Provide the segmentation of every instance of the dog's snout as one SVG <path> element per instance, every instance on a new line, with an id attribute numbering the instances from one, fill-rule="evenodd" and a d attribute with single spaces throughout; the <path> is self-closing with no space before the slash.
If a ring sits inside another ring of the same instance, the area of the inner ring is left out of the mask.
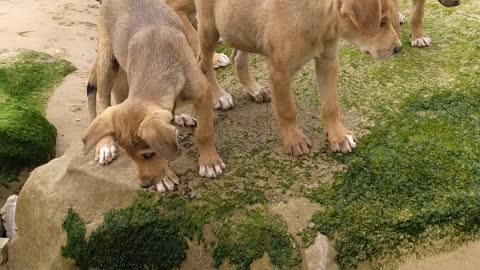
<path id="1" fill-rule="evenodd" d="M 400 51 L 401 53 L 402 47 L 403 46 L 398 46 L 394 48 L 394 54 L 398 54 Z"/>
<path id="2" fill-rule="evenodd" d="M 153 181 L 151 179 L 148 179 L 144 180 L 140 180 L 140 186 L 143 188 L 149 188 L 153 185 Z"/>

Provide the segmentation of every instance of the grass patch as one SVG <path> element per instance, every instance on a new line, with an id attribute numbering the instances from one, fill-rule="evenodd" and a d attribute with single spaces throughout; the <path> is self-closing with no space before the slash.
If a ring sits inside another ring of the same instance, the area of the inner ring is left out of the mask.
<path id="1" fill-rule="evenodd" d="M 51 154 L 54 149 L 56 137 L 56 128 L 45 119 L 44 112 L 48 98 L 55 85 L 75 69 L 70 63 L 64 60 L 53 58 L 45 54 L 29 51 L 25 51 L 13 58 L 5 59 L 0 62 L 0 145 L 0 183 L 4 184 L 17 178 L 19 171 L 25 167 L 38 165 L 46 162 L 51 158 Z"/>
<path id="2" fill-rule="evenodd" d="M 310 194 L 310 198 L 324 205 L 325 209 L 314 217 L 315 229 L 335 239 L 339 254 L 338 261 L 343 269 L 354 269 L 359 262 L 367 260 L 377 263 L 402 256 L 407 252 L 415 252 L 423 244 L 439 241 L 438 237 L 455 241 L 477 237 L 480 232 L 480 132 L 480 81 L 476 80 L 458 86 L 429 97 L 418 96 L 410 98 L 402 108 L 401 112 L 382 124 L 372 129 L 371 133 L 364 138 L 355 153 L 343 159 L 348 166 L 348 171 L 339 177 L 332 187 L 322 188 Z M 451 231 L 441 234 L 447 228 Z"/>

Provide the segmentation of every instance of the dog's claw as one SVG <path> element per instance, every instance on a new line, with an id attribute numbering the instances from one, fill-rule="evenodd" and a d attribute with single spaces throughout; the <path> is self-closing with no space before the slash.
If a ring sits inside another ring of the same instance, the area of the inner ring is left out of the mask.
<path id="1" fill-rule="evenodd" d="M 200 163 L 199 170 L 199 175 L 203 177 L 210 178 L 216 178 L 216 177 L 221 175 L 226 166 L 225 165 L 225 164 L 216 153 L 214 155 L 209 157 L 210 158 L 205 159 L 205 157 L 201 155 L 200 158 L 199 165 Z"/>
<path id="2" fill-rule="evenodd" d="M 271 95 L 269 90 L 265 87 L 249 92 L 248 93 L 253 100 L 258 103 L 269 102 L 271 101 Z"/>
<path id="3" fill-rule="evenodd" d="M 230 63 L 230 59 L 225 54 L 221 53 L 215 53 L 213 57 L 213 68 L 218 68 L 228 66 Z"/>
<path id="4" fill-rule="evenodd" d="M 178 125 L 182 127 L 192 127 L 196 126 L 197 122 L 197 119 L 194 117 L 188 114 L 182 114 L 178 115 L 175 115 L 174 118 L 174 122 Z"/>
<path id="5" fill-rule="evenodd" d="M 214 108 L 216 109 L 225 110 L 231 109 L 234 106 L 233 101 L 231 94 L 227 93 L 224 94 L 226 95 L 221 96 L 216 103 Z"/>
<path id="6" fill-rule="evenodd" d="M 95 159 L 99 164 L 103 165 L 107 165 L 113 161 L 118 155 L 117 150 L 114 144 L 113 139 L 109 138 L 103 138 L 97 145 L 97 151 L 96 149 Z"/>
<path id="7" fill-rule="evenodd" d="M 416 38 L 412 38 L 411 43 L 412 46 L 414 47 L 418 47 L 422 48 L 423 47 L 427 47 L 431 46 L 432 43 L 430 38 L 427 36 L 423 36 L 425 37 Z"/>
<path id="8" fill-rule="evenodd" d="M 164 192 L 169 191 L 173 191 L 179 183 L 178 177 L 168 168 L 166 168 L 165 171 L 165 175 L 160 182 L 153 186 L 152 185 L 151 191 Z"/>
<path id="9" fill-rule="evenodd" d="M 333 140 L 333 143 L 331 140 L 331 150 L 334 152 L 340 152 L 345 154 L 346 153 L 351 153 L 353 150 L 357 145 L 355 141 L 355 138 L 351 135 L 346 135 L 343 139 L 339 140 Z"/>
<path id="10" fill-rule="evenodd" d="M 289 134 L 284 136 L 283 147 L 284 145 L 284 150 L 286 154 L 296 156 L 300 156 L 308 154 L 312 145 L 309 139 L 304 135 L 302 131 L 297 129 Z"/>

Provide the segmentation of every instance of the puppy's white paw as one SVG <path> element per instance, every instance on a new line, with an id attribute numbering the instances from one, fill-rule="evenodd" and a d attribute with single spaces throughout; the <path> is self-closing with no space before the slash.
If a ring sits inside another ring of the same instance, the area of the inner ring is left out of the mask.
<path id="1" fill-rule="evenodd" d="M 346 135 L 344 139 L 338 142 L 333 143 L 331 146 L 332 151 L 335 152 L 350 153 L 356 146 L 355 138 L 351 135 Z"/>
<path id="2" fill-rule="evenodd" d="M 432 42 L 430 38 L 427 36 L 423 36 L 425 37 L 416 38 L 412 38 L 411 41 L 411 45 L 414 47 L 418 47 L 422 48 L 423 47 L 427 47 L 431 46 Z"/>
<path id="3" fill-rule="evenodd" d="M 403 25 L 406 21 L 406 16 L 404 15 L 400 12 L 398 13 L 400 25 Z"/>
<path id="4" fill-rule="evenodd" d="M 231 94 L 227 93 L 226 93 L 218 99 L 214 106 L 215 109 L 223 110 L 227 110 L 232 108 L 234 106 L 233 101 Z"/>
<path id="5" fill-rule="evenodd" d="M 200 153 L 199 164 L 199 175 L 203 177 L 210 178 L 214 178 L 222 174 L 224 169 L 227 168 L 225 164 L 215 151 L 213 151 L 209 153 L 211 154 L 206 154 Z"/>
<path id="6" fill-rule="evenodd" d="M 213 57 L 213 67 L 216 68 L 224 67 L 229 65 L 230 63 L 230 59 L 225 54 L 221 53 L 215 53 Z"/>
<path id="7" fill-rule="evenodd" d="M 101 165 L 107 165 L 117 158 L 118 154 L 117 149 L 113 140 L 114 139 L 110 137 L 107 137 L 103 138 L 97 143 L 95 159 Z"/>
<path id="8" fill-rule="evenodd" d="M 179 185 L 179 181 L 177 176 L 168 168 L 166 168 L 165 171 L 165 176 L 156 184 L 152 186 L 150 190 L 152 191 L 163 192 L 172 191 L 176 189 L 177 185 Z"/>
<path id="9" fill-rule="evenodd" d="M 174 122 L 178 125 L 184 127 L 192 127 L 196 126 L 197 122 L 197 119 L 194 117 L 188 114 L 182 114 L 178 115 L 175 115 L 174 118 Z"/>

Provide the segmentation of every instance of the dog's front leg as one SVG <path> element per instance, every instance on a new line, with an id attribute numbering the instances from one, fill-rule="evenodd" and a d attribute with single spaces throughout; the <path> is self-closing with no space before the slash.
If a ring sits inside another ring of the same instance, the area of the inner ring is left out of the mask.
<path id="1" fill-rule="evenodd" d="M 327 136 L 332 151 L 345 153 L 347 152 L 351 152 L 356 145 L 351 132 L 344 127 L 341 121 L 340 112 L 337 97 L 337 91 L 336 87 L 338 74 L 338 61 L 336 52 L 327 57 L 317 57 L 315 60 L 316 68 L 316 72 L 322 105 L 322 119 L 325 133 Z"/>
<path id="2" fill-rule="evenodd" d="M 295 73 L 296 72 L 287 68 L 291 65 L 277 64 L 270 60 L 269 64 L 270 86 L 272 94 L 272 99 L 274 114 L 280 130 L 284 152 L 290 155 L 299 156 L 308 154 L 311 144 L 307 137 L 303 133 L 297 124 L 297 116 L 296 107 L 291 94 L 290 87 Z"/>
<path id="3" fill-rule="evenodd" d="M 212 90 L 206 79 L 203 83 L 199 84 L 202 95 L 194 101 L 194 105 L 198 120 L 195 135 L 195 139 L 199 154 L 199 174 L 203 177 L 214 178 L 221 175 L 226 166 L 218 154 L 214 142 L 214 137 L 213 130 L 214 130 L 212 102 Z"/>
<path id="4" fill-rule="evenodd" d="M 425 6 L 425 0 L 413 0 L 413 8 L 411 18 L 410 20 L 411 44 L 414 47 L 429 47 L 431 44 L 431 40 L 424 32 L 423 25 L 423 21 Z"/>

